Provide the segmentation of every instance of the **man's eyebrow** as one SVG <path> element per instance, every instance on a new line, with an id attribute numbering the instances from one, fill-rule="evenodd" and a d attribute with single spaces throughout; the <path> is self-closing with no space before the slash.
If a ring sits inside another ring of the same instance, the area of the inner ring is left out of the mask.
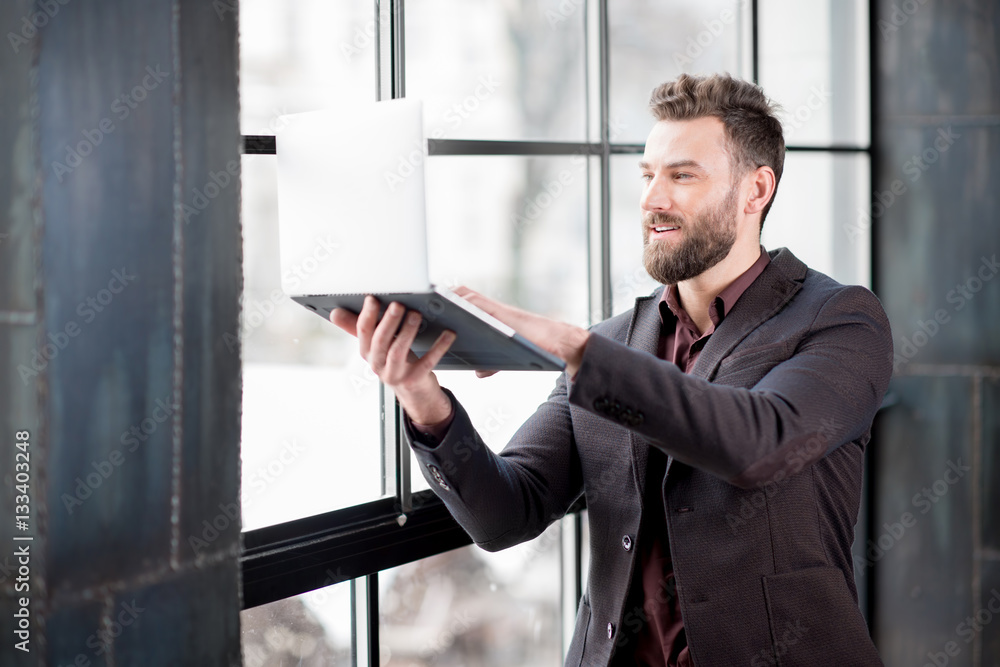
<path id="1" fill-rule="evenodd" d="M 686 159 L 664 164 L 663 168 L 667 169 L 690 168 L 696 168 L 704 171 L 704 167 L 698 162 L 692 159 Z M 638 165 L 641 170 L 650 170 L 651 166 L 648 162 L 641 160 Z"/>

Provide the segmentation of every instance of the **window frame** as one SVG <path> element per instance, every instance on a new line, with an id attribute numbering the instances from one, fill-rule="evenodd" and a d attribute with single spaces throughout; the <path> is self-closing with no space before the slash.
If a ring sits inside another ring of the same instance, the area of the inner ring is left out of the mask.
<path id="1" fill-rule="evenodd" d="M 378 665 L 378 572 L 473 543 L 467 533 L 455 522 L 440 499 L 428 490 L 410 493 L 409 450 L 400 430 L 399 407 L 391 393 L 382 386 L 383 499 L 244 532 L 241 541 L 242 610 L 251 608 L 350 580 L 352 597 L 352 658 L 355 664 Z M 612 155 L 641 155 L 645 145 L 610 141 L 610 85 L 609 0 L 583 0 L 587 142 L 518 140 L 428 139 L 428 156 L 587 156 L 588 199 L 589 309 L 594 323 L 612 316 L 610 169 Z M 376 90 L 378 99 L 405 97 L 405 0 L 373 0 Z M 585 501 L 581 498 L 563 518 L 563 650 L 567 647 L 578 600 L 582 597 L 586 574 L 582 569 Z M 875 54 L 875 3 L 868 1 L 868 34 L 857 37 L 868 48 L 869 136 L 868 145 L 788 145 L 787 152 L 867 154 L 870 174 L 877 173 L 874 72 Z M 759 0 L 751 0 L 749 16 L 749 74 L 754 82 L 759 81 Z M 243 155 L 276 155 L 275 136 L 242 135 Z M 861 514 L 855 535 L 862 543 L 870 530 L 869 514 L 871 491 L 867 473 Z M 862 608 L 869 607 L 872 595 L 862 588 Z M 872 241 L 869 250 L 873 267 L 876 250 Z"/>

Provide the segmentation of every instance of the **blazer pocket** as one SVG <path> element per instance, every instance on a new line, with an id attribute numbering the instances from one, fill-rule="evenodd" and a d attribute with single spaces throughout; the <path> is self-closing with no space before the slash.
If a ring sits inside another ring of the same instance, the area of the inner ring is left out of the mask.
<path id="1" fill-rule="evenodd" d="M 815 567 L 782 574 L 763 576 L 763 583 L 771 636 L 773 656 L 755 656 L 750 664 L 789 666 L 819 665 L 856 666 L 881 666 L 882 662 L 869 635 L 859 608 L 850 593 L 842 571 L 834 567 Z"/>
<path id="2" fill-rule="evenodd" d="M 583 659 L 585 651 L 586 641 L 591 618 L 591 609 L 584 595 L 581 599 L 579 606 L 574 633 L 564 663 L 564 667 L 578 667 L 583 665 Z"/>

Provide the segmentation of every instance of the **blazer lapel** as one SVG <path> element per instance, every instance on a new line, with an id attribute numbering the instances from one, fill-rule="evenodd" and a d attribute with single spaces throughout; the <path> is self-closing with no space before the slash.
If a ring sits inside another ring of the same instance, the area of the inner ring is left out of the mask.
<path id="1" fill-rule="evenodd" d="M 660 287 L 652 295 L 636 299 L 632 319 L 629 325 L 626 342 L 627 346 L 656 355 L 661 329 L 661 322 L 658 305 L 664 288 Z M 634 481 L 639 494 L 640 502 L 644 502 L 644 489 L 649 446 L 630 431 L 629 438 L 632 453 Z"/>
<path id="2" fill-rule="evenodd" d="M 722 360 L 756 328 L 779 312 L 799 290 L 808 268 L 785 248 L 770 252 L 771 260 L 759 277 L 749 286 L 706 343 L 690 374 L 712 381 Z"/>
<path id="3" fill-rule="evenodd" d="M 771 261 L 758 278 L 749 286 L 706 343 L 690 375 L 712 381 L 722 360 L 756 328 L 779 312 L 800 289 L 809 268 L 784 247 L 769 253 Z M 630 347 L 656 355 L 661 326 L 658 304 L 663 291 L 660 287 L 651 296 L 637 298 L 625 343 Z M 649 445 L 630 432 L 629 436 L 632 453 L 634 481 L 640 497 L 640 502 L 644 502 L 644 492 Z M 674 458 L 668 455 L 667 470 L 668 475 Z"/>
<path id="4" fill-rule="evenodd" d="M 800 289 L 809 268 L 784 247 L 769 253 L 771 260 L 759 277 L 749 286 L 706 343 L 690 374 L 712 382 L 720 364 L 752 331 L 779 312 Z M 669 455 L 667 465 L 668 476 L 674 459 Z"/>

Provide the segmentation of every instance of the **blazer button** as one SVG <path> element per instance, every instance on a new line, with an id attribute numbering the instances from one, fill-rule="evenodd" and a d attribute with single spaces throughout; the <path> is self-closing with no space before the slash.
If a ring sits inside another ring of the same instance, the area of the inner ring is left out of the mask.
<path id="1" fill-rule="evenodd" d="M 435 481 L 442 489 L 446 490 L 450 490 L 449 486 L 444 479 L 440 472 L 440 469 L 436 466 L 432 465 L 428 467 Z"/>
<path id="2" fill-rule="evenodd" d="M 613 623 L 609 622 L 607 625 L 607 636 L 609 640 L 613 638 L 614 634 L 615 628 Z"/>
<path id="3" fill-rule="evenodd" d="M 631 551 L 633 543 L 632 538 L 627 534 L 622 537 L 622 545 L 623 549 L 627 552 Z"/>

